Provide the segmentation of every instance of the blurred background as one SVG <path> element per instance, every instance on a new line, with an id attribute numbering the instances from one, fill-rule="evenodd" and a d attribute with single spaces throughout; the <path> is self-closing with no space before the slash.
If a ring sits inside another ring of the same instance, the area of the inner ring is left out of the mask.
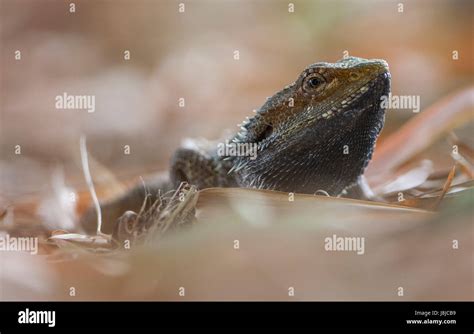
<path id="1" fill-rule="evenodd" d="M 318 61 L 334 62 L 346 55 L 387 60 L 391 69 L 393 95 L 420 95 L 421 111 L 452 93 L 473 85 L 473 1 L 337 1 L 219 0 L 190 1 L 146 0 L 112 1 L 0 0 L 0 216 L 3 229 L 25 221 L 40 225 L 37 213 L 50 230 L 41 241 L 40 257 L 18 252 L 2 252 L 0 259 L 0 300 L 71 300 L 70 287 L 77 287 L 77 299 L 182 299 L 175 294 L 180 284 L 187 287 L 186 299 L 288 299 L 287 286 L 296 286 L 296 298 L 312 300 L 400 300 L 395 288 L 404 286 L 407 300 L 472 300 L 473 199 L 472 182 L 462 187 L 470 187 L 437 216 L 424 210 L 391 207 L 382 203 L 357 203 L 342 199 L 298 195 L 298 201 L 289 202 L 286 193 L 263 194 L 245 190 L 209 189 L 199 192 L 199 228 L 168 235 L 151 246 L 105 255 L 93 252 L 71 254 L 68 244 L 53 244 L 49 238 L 51 229 L 75 230 L 71 192 L 87 193 L 80 162 L 79 137 L 86 134 L 93 178 L 101 198 L 107 197 L 103 190 L 138 181 L 139 176 L 167 168 L 170 155 L 186 137 L 220 138 L 262 105 L 267 97 L 294 81 L 305 66 Z M 367 256 L 326 252 L 322 246 L 324 237 L 332 234 L 368 237 Z M 452 147 L 443 139 L 415 157 L 419 159 L 429 158 L 437 169 L 444 170 L 433 190 L 444 184 L 454 163 L 450 155 Z M 95 95 L 96 111 L 55 109 L 56 95 Z M 417 114 L 412 110 L 389 110 L 379 144 Z M 426 199 L 430 209 L 437 208 L 443 196 Z M 460 141 L 474 147 L 472 132 Z M 414 143 L 403 139 L 396 152 Z M 242 248 L 237 252 L 233 247 L 233 240 L 241 240 Z M 20 230 L 21 235 L 33 235 L 30 229 Z M 460 249 L 452 247 L 453 240 L 459 241 Z"/>
<path id="2" fill-rule="evenodd" d="M 79 136 L 87 135 L 89 154 L 121 180 L 129 180 L 153 171 L 166 169 L 173 151 L 185 137 L 219 138 L 232 129 L 276 91 L 295 80 L 302 69 L 317 61 L 337 62 L 346 52 L 354 56 L 386 59 L 390 65 L 393 81 L 393 95 L 420 95 L 422 110 L 445 95 L 471 84 L 473 75 L 472 1 L 292 1 L 294 13 L 288 1 L 148 1 L 74 1 L 75 12 L 70 12 L 71 1 L 1 0 L 0 22 L 1 34 L 1 127 L 0 140 L 1 198 L 11 201 L 48 191 L 53 169 L 61 165 L 68 185 L 84 190 L 85 186 L 79 161 Z M 64 93 L 75 95 L 95 95 L 96 110 L 93 114 L 83 110 L 55 110 L 55 97 Z M 381 140 L 414 115 L 411 110 L 391 110 L 388 114 Z M 130 145 L 130 155 L 124 154 L 124 145 Z M 130 60 L 123 59 L 125 50 L 130 51 Z M 21 60 L 14 59 L 17 50 L 21 51 Z M 21 145 L 21 154 L 15 154 L 16 145 Z M 180 3 L 185 3 L 184 12 L 179 13 Z M 453 51 L 458 51 L 459 59 L 453 60 Z M 179 106 L 179 98 L 184 98 L 184 107 Z"/>

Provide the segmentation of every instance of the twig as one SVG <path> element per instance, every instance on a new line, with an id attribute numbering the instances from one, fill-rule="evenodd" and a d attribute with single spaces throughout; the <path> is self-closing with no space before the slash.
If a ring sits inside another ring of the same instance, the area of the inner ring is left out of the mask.
<path id="1" fill-rule="evenodd" d="M 474 104 L 474 87 L 469 87 L 452 94 L 437 102 L 409 121 L 405 125 L 382 142 L 376 150 L 374 156 L 365 173 L 371 186 L 379 180 L 385 180 L 385 176 L 397 167 L 401 165 L 427 148 L 434 142 L 453 129 L 468 122 L 474 118 L 472 111 Z"/>
<path id="2" fill-rule="evenodd" d="M 445 182 L 441 193 L 436 202 L 433 209 L 436 211 L 439 207 L 450 187 L 455 175 L 456 169 L 456 165 L 454 165 L 451 169 Z"/>
<path id="3" fill-rule="evenodd" d="M 97 235 L 103 236 L 107 236 L 101 232 L 102 222 L 102 218 L 100 205 L 97 196 L 93 183 L 89 167 L 87 150 L 86 143 L 86 139 L 84 135 L 80 136 L 80 149 L 82 166 L 85 179 L 94 205 L 96 210 L 97 216 Z"/>

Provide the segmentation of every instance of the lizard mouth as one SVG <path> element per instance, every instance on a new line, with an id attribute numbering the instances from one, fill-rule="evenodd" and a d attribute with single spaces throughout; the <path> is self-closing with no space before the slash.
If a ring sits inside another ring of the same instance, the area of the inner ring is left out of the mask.
<path id="1" fill-rule="evenodd" d="M 388 94 L 390 91 L 390 86 L 391 76 L 389 72 L 382 72 L 373 79 L 355 90 L 349 94 L 349 97 L 341 101 L 338 106 L 334 107 L 332 109 L 337 115 L 337 111 L 341 112 L 345 116 L 349 116 L 354 117 L 363 112 L 369 109 L 379 109 L 381 97 Z"/>

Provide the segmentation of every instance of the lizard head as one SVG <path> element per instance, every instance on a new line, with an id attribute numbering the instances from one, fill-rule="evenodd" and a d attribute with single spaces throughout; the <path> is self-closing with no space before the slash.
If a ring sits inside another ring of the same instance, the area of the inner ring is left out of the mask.
<path id="1" fill-rule="evenodd" d="M 241 131 L 232 139 L 235 144 L 254 144 L 257 148 L 257 153 L 254 157 L 238 156 L 229 158 L 232 167 L 229 173 L 234 173 L 239 186 L 295 192 L 312 193 L 322 189 L 332 195 L 337 195 L 347 187 L 355 183 L 364 170 L 371 158 L 375 142 L 384 124 L 385 111 L 381 107 L 381 97 L 388 94 L 390 90 L 390 76 L 387 63 L 383 60 L 349 57 L 334 63 L 319 62 L 308 66 L 295 81 L 268 99 L 252 118 L 247 119 L 241 126 Z"/>

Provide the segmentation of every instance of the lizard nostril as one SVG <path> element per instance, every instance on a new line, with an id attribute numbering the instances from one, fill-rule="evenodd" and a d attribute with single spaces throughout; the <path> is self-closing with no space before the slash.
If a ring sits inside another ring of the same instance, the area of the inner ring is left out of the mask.
<path id="1" fill-rule="evenodd" d="M 273 126 L 269 124 L 265 127 L 265 128 L 263 132 L 257 137 L 256 142 L 260 142 L 268 138 L 273 132 Z"/>

